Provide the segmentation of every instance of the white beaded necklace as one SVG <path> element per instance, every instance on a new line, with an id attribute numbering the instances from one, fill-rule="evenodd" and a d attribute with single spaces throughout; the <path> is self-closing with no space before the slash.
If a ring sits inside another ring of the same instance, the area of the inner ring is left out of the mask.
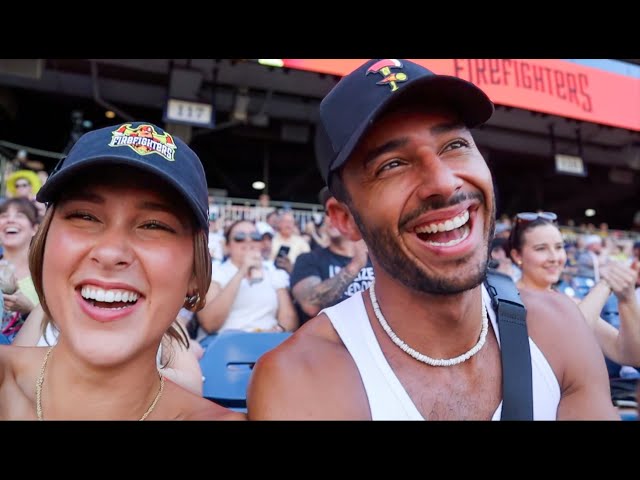
<path id="1" fill-rule="evenodd" d="M 420 353 L 409 346 L 395 334 L 386 321 L 380 309 L 374 290 L 374 283 L 371 284 L 369 291 L 372 304 L 376 317 L 384 330 L 393 342 L 405 352 L 417 360 L 432 366 L 453 366 L 464 362 L 474 355 L 484 346 L 488 330 L 488 318 L 484 302 L 482 298 L 482 329 L 477 344 L 465 353 L 450 359 L 435 359 Z"/>

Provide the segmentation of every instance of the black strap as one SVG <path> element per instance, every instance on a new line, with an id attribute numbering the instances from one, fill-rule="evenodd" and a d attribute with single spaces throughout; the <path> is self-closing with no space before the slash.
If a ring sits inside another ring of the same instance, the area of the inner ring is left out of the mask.
<path id="1" fill-rule="evenodd" d="M 533 420 L 533 404 L 531 359 L 526 321 L 526 309 L 522 303 L 519 293 L 511 277 L 500 272 L 490 271 L 487 276 L 486 285 L 492 299 L 492 305 L 497 315 L 501 349 L 503 394 L 503 400 L 501 420 Z"/>

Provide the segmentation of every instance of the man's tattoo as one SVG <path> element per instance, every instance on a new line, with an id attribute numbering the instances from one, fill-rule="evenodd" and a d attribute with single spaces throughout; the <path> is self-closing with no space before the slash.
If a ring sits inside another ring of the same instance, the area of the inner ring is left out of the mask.
<path id="1" fill-rule="evenodd" d="M 308 302 L 321 308 L 325 308 L 334 304 L 338 301 L 345 291 L 347 287 L 357 276 L 359 272 L 354 275 L 349 274 L 346 268 L 342 268 L 334 277 L 328 279 L 313 287 L 309 293 Z"/>

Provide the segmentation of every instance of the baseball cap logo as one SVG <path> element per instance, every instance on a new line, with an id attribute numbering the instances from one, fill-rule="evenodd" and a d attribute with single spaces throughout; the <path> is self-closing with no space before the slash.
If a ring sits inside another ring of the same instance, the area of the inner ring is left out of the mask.
<path id="1" fill-rule="evenodd" d="M 174 161 L 175 157 L 176 145 L 171 135 L 165 132 L 161 134 L 157 132 L 153 125 L 145 124 L 141 124 L 134 128 L 131 124 L 124 124 L 116 130 L 112 132 L 112 137 L 109 147 L 129 147 L 140 155 L 158 154 L 169 161 Z"/>
<path id="2" fill-rule="evenodd" d="M 392 68 L 397 69 L 402 67 L 402 63 L 396 59 L 384 59 L 375 63 L 367 70 L 366 75 L 371 73 L 383 75 L 383 80 L 376 82 L 377 85 L 389 85 L 392 92 L 397 90 L 399 88 L 397 83 L 406 81 L 408 78 L 404 72 L 400 72 L 396 73 L 391 71 Z"/>

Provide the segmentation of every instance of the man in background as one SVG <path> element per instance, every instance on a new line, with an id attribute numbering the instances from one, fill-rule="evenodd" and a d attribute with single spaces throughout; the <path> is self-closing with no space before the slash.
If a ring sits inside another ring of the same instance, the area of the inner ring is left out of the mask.
<path id="1" fill-rule="evenodd" d="M 309 252 L 310 248 L 309 243 L 304 240 L 297 232 L 294 215 L 290 212 L 285 212 L 281 214 L 277 231 L 272 243 L 271 259 L 275 261 L 281 246 L 290 247 L 287 256 L 293 266 L 298 256 L 303 253 Z"/>
<path id="2" fill-rule="evenodd" d="M 302 254 L 297 259 L 291 277 L 292 293 L 294 298 L 306 317 L 300 320 L 303 322 L 316 315 L 323 309 L 348 298 L 358 292 L 366 290 L 374 279 L 373 267 L 368 257 L 367 248 L 363 240 L 354 242 L 346 238 L 333 224 L 330 216 L 326 215 L 325 219 L 330 245 L 324 248 L 317 248 L 308 253 Z M 320 191 L 319 199 L 326 211 L 329 204 L 337 201 L 326 187 Z"/>

